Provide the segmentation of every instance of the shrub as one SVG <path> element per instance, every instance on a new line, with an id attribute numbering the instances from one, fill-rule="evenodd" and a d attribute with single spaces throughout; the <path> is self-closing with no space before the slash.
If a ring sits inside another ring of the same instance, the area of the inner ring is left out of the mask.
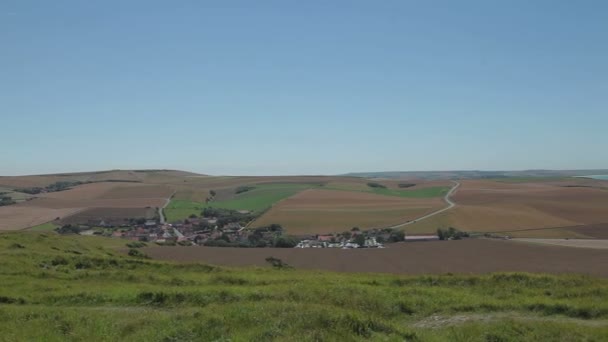
<path id="1" fill-rule="evenodd" d="M 270 264 L 273 268 L 280 269 L 288 268 L 292 268 L 291 266 L 281 260 L 282 259 L 276 258 L 271 256 L 266 258 L 265 261 Z"/>
<path id="2" fill-rule="evenodd" d="M 130 249 L 128 253 L 129 256 L 141 258 L 147 258 L 147 255 L 139 250 L 137 249 Z"/>
<path id="3" fill-rule="evenodd" d="M 379 183 L 374 182 L 371 182 L 367 183 L 368 186 L 372 188 L 386 188 L 386 186 Z"/>
<path id="4" fill-rule="evenodd" d="M 251 186 L 240 186 L 236 188 L 235 193 L 235 194 L 239 194 L 245 192 L 255 189 L 255 187 Z"/>

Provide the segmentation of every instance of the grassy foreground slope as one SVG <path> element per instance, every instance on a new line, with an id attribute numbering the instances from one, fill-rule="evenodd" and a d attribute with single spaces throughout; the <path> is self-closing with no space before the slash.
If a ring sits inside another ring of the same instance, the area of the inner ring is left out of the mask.
<path id="1" fill-rule="evenodd" d="M 600 341 L 608 339 L 608 280 L 572 275 L 556 276 L 521 274 L 498 274 L 483 276 L 402 276 L 335 273 L 263 268 L 225 268 L 198 264 L 180 265 L 126 256 L 115 250 L 125 245 L 124 241 L 90 237 L 63 237 L 50 233 L 21 232 L 0 234 L 0 340 L 14 341 L 27 340 L 62 341 L 68 340 L 191 341 L 301 340 L 466 341 Z"/>

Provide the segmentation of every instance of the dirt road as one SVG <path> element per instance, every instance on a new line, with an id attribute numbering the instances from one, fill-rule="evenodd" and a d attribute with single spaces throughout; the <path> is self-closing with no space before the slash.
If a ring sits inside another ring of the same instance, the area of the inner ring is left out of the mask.
<path id="1" fill-rule="evenodd" d="M 443 208 L 421 217 L 414 220 L 409 221 L 396 225 L 389 227 L 394 229 L 399 228 L 424 220 L 441 213 L 448 210 L 452 208 L 456 205 L 450 198 L 461 184 L 459 182 L 453 181 L 454 185 L 450 190 L 444 197 L 444 201 L 449 205 Z"/>

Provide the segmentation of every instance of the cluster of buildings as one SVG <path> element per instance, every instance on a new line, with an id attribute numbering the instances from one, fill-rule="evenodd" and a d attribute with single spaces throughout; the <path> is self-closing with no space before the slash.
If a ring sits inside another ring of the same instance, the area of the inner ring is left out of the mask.
<path id="1" fill-rule="evenodd" d="M 339 248 L 343 249 L 362 248 L 385 248 L 383 244 L 378 242 L 375 237 L 367 237 L 363 240 L 361 240 L 362 244 L 360 244 L 354 241 L 355 239 L 336 241 L 334 236 L 320 235 L 315 239 L 308 239 L 300 241 L 295 248 Z"/>
<path id="2" fill-rule="evenodd" d="M 237 242 L 247 235 L 242 226 L 238 223 L 229 223 L 220 228 L 216 226 L 217 219 L 213 218 L 208 219 L 204 218 L 185 219 L 182 223 L 166 224 L 161 224 L 154 220 L 148 220 L 143 224 L 134 226 L 129 229 L 119 229 L 112 232 L 111 237 L 123 238 L 135 241 L 139 241 L 152 242 L 160 244 L 172 244 L 179 243 L 187 245 L 190 244 L 203 244 L 207 241 L 222 238 L 228 241 L 232 241 Z"/>
<path id="3" fill-rule="evenodd" d="M 155 220 L 148 220 L 139 222 L 131 226 L 105 230 L 104 235 L 136 241 L 150 242 L 165 245 L 198 245 L 228 247 L 258 247 L 333 248 L 347 249 L 362 248 L 385 248 L 384 242 L 415 241 L 427 241 L 440 239 L 437 235 L 417 236 L 406 236 L 401 232 L 390 229 L 375 229 L 364 232 L 355 227 L 351 231 L 329 235 L 314 235 L 291 237 L 283 234 L 283 230 L 278 224 L 263 228 L 247 229 L 238 222 L 230 222 L 216 217 L 202 218 L 191 218 L 171 224 L 162 224 Z M 80 233 L 86 235 L 100 234 L 99 230 L 87 230 Z M 99 226 L 103 226 L 103 221 Z"/>

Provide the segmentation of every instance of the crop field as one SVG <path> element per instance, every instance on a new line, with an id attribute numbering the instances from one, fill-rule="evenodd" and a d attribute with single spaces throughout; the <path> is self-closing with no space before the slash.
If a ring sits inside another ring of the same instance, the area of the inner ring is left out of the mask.
<path id="1" fill-rule="evenodd" d="M 28 228 L 28 231 L 41 232 L 48 232 L 53 231 L 60 226 L 56 224 L 51 222 L 47 222 L 39 225 Z"/>
<path id="2" fill-rule="evenodd" d="M 608 240 L 600 239 L 555 239 L 527 238 L 518 238 L 513 241 L 553 245 L 569 247 L 586 248 L 604 249 L 608 249 Z"/>
<path id="3" fill-rule="evenodd" d="M 196 247 L 148 247 L 145 252 L 154 258 L 184 262 L 202 262 L 215 265 L 240 266 L 263 266 L 267 257 L 272 256 L 278 258 L 299 269 L 312 269 L 342 272 L 372 272 L 406 274 L 443 274 L 447 273 L 466 274 L 482 274 L 496 272 L 535 272 L 561 274 L 566 273 L 577 273 L 604 277 L 608 277 L 608 249 L 591 249 L 553 246 L 492 239 L 465 239 L 467 240 L 416 242 L 390 244 L 384 249 L 350 249 L 346 250 L 330 248 L 320 249 L 287 249 Z"/>
<path id="4" fill-rule="evenodd" d="M 206 203 L 183 200 L 172 200 L 169 205 L 165 208 L 165 213 L 170 222 L 174 220 L 185 219 L 191 214 L 200 215 L 202 209 L 208 206 L 210 207 L 230 209 L 235 210 L 248 210 L 254 212 L 259 212 L 267 209 L 276 203 L 303 190 L 313 188 L 319 186 L 312 184 L 307 184 L 289 183 L 279 184 L 268 183 L 254 185 L 254 189 L 238 194 L 234 194 L 235 189 L 228 189 L 233 195 L 225 194 L 223 197 L 228 199 Z"/>
<path id="5" fill-rule="evenodd" d="M 374 188 L 367 185 L 368 181 L 360 182 L 331 182 L 324 186 L 325 189 L 332 190 L 356 191 L 373 193 L 378 195 L 393 196 L 411 198 L 429 198 L 445 196 L 453 185 L 454 184 L 442 182 L 420 182 L 409 188 L 399 188 L 397 183 L 411 183 L 409 182 L 381 181 L 376 182 L 386 187 L 384 188 Z"/>
<path id="6" fill-rule="evenodd" d="M 335 252 L 316 259 L 317 265 L 341 263 L 342 268 L 351 268 L 356 274 L 302 269 L 305 255 L 289 260 L 296 268 L 275 270 L 261 263 L 256 255 L 249 255 L 259 266 L 239 268 L 201 264 L 181 264 L 126 256 L 120 249 L 125 247 L 125 241 L 94 237 L 62 236 L 52 233 L 0 233 L 0 332 L 6 341 L 120 340 L 137 341 L 230 340 L 297 340 L 396 341 L 604 341 L 608 336 L 608 279 L 593 276 L 502 273 L 478 275 L 452 273 L 483 273 L 487 270 L 510 268 L 488 265 L 492 258 L 480 258 L 472 249 L 480 247 L 484 253 L 505 252 L 501 245 L 527 248 L 527 244 L 498 241 L 486 248 L 476 245 L 465 245 L 479 241 L 445 241 L 447 255 L 443 256 L 427 243 L 409 244 L 405 247 L 382 250 L 261 250 L 263 254 L 285 252 Z M 369 268 L 369 252 L 391 252 L 396 254 L 383 260 L 394 265 L 400 261 L 418 268 L 427 275 L 417 276 L 361 273 Z M 512 253 L 516 261 L 533 255 L 540 260 L 558 257 L 562 251 L 597 252 L 598 263 L 606 261 L 606 252 L 582 249 L 541 246 L 556 253 L 536 252 Z M 562 266 L 562 271 L 574 270 L 583 273 L 591 266 L 574 256 L 573 262 L 553 263 Z M 421 262 L 428 265 L 428 257 L 435 261 L 437 271 L 447 275 L 428 275 L 434 270 L 415 265 Z M 452 256 L 458 244 L 465 244 L 457 252 L 464 255 L 464 261 Z M 202 248 L 158 248 L 158 250 L 206 250 Z M 551 271 L 550 262 L 545 262 L 544 267 Z M 220 249 L 225 253 L 234 254 L 228 249 Z M 239 253 L 252 252 L 242 248 Z M 499 258 L 504 262 L 511 258 Z"/>
<path id="7" fill-rule="evenodd" d="M 157 210 L 154 208 L 89 208 L 81 211 L 75 214 L 62 219 L 61 220 L 61 224 L 99 224 L 99 222 L 103 221 L 107 224 L 117 225 L 128 224 L 129 219 L 139 219 L 137 218 L 154 219 L 157 215 Z"/>
<path id="8" fill-rule="evenodd" d="M 75 208 L 50 208 L 18 205 L 4 206 L 0 208 L 0 231 L 24 229 L 30 227 L 35 226 L 52 221 L 59 217 L 62 218 L 76 213 L 81 209 Z"/>
<path id="9" fill-rule="evenodd" d="M 356 226 L 363 229 L 389 226 L 411 220 L 431 212 L 445 205 L 440 198 L 416 199 L 377 195 L 372 193 L 318 189 L 308 189 L 279 203 L 252 224 L 252 227 L 264 226 L 274 223 L 281 224 L 291 234 L 313 234 L 318 233 L 341 232 Z"/>
<path id="10" fill-rule="evenodd" d="M 153 208 L 162 207 L 172 192 L 171 188 L 163 185 L 144 185 L 136 183 L 110 182 L 79 185 L 69 190 L 45 193 L 34 196 L 32 200 L 9 206 L 0 207 L 0 230 L 18 230 L 42 224 L 60 218 L 62 222 L 78 222 L 90 217 L 104 215 L 110 220 L 124 220 L 125 215 L 133 213 L 138 215 L 149 211 Z M 75 218 L 69 220 L 69 216 L 77 214 Z"/>
<path id="11" fill-rule="evenodd" d="M 533 183 L 517 182 L 512 183 L 489 181 L 461 181 L 461 187 L 453 197 L 456 207 L 439 215 L 407 227 L 406 231 L 413 233 L 433 232 L 439 227 L 453 226 L 462 230 L 476 232 L 499 232 L 506 235 L 521 237 L 567 237 L 574 238 L 604 236 L 597 228 L 608 221 L 608 191 L 604 188 L 606 183 L 598 181 L 583 181 L 576 179 Z M 586 229 L 591 235 L 584 235 Z M 583 226 L 596 227 L 584 229 Z"/>
<path id="12" fill-rule="evenodd" d="M 262 212 L 269 209 L 255 224 L 279 223 L 298 233 L 340 231 L 357 225 L 362 228 L 390 225 L 419 217 L 430 209 L 438 209 L 445 205 L 440 200 L 453 184 L 449 181 L 374 179 L 334 176 L 234 177 L 213 177 L 178 171 L 153 170 L 149 171 L 132 170 L 15 177 L 0 177 L 0 188 L 9 190 L 19 187 L 45 186 L 60 181 L 104 182 L 79 185 L 70 190 L 34 195 L 35 199 L 0 209 L 0 229 L 23 229 L 92 208 L 154 208 L 163 206 L 167 198 L 175 192 L 174 201 L 165 212 L 170 220 L 183 219 L 192 214 L 199 215 L 212 189 L 217 197 L 209 205 L 224 208 Z M 608 231 L 604 228 L 608 222 L 608 181 L 578 178 L 548 177 L 483 180 L 463 180 L 460 188 L 453 197 L 456 207 L 448 211 L 405 227 L 407 233 L 433 233 L 438 228 L 454 227 L 471 232 L 488 232 L 524 238 L 606 238 Z M 317 204 L 299 200 L 303 190 L 343 191 L 330 202 L 320 198 Z M 350 197 L 357 198 L 361 193 L 368 198 L 367 207 L 353 207 Z M 236 188 L 249 185 L 253 190 L 237 194 Z M 414 202 L 393 203 L 385 198 L 398 198 Z M 369 187 L 369 182 L 379 183 L 387 188 Z M 399 187 L 404 183 L 412 186 Z"/>
<path id="13" fill-rule="evenodd" d="M 192 215 L 200 216 L 202 210 L 205 206 L 205 203 L 196 202 L 185 200 L 180 200 L 172 199 L 164 210 L 164 214 L 166 218 L 167 222 L 174 222 L 185 219 Z"/>
<path id="14" fill-rule="evenodd" d="M 140 198 L 158 198 L 165 199 L 170 197 L 174 191 L 169 186 L 163 185 L 130 185 L 128 186 L 117 186 L 102 194 L 99 198 L 104 199 L 117 199 Z"/>

